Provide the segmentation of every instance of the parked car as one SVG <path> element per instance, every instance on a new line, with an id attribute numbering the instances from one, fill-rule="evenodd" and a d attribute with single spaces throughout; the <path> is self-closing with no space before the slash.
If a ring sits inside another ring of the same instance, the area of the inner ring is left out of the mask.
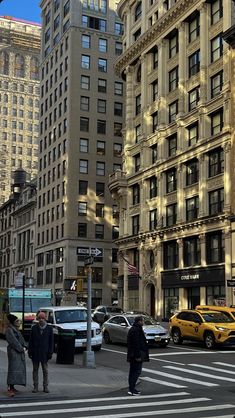
<path id="1" fill-rule="evenodd" d="M 60 330 L 75 330 L 75 348 L 86 348 L 87 342 L 87 308 L 80 306 L 59 306 L 57 307 L 47 307 L 49 308 L 42 307 L 39 311 L 45 312 L 47 322 L 52 325 L 54 334 L 55 347 L 56 349 L 58 335 Z M 91 343 L 93 349 L 97 351 L 101 349 L 102 341 L 102 335 L 100 327 L 96 322 L 92 321 L 91 328 L 92 328 Z"/>
<path id="2" fill-rule="evenodd" d="M 117 306 L 111 306 L 101 305 L 97 307 L 96 307 L 93 313 L 93 318 L 97 323 L 101 324 L 108 320 L 111 317 L 118 314 L 122 314 L 123 312 L 122 308 L 121 308 Z"/>
<path id="3" fill-rule="evenodd" d="M 136 315 L 132 314 L 124 314 L 118 315 L 112 317 L 103 324 L 101 328 L 103 336 L 105 343 L 119 342 L 123 343 L 127 343 L 127 335 L 129 330 L 133 324 L 135 319 Z M 167 330 L 163 327 L 154 319 L 148 316 L 143 316 L 144 320 L 144 324 L 143 329 L 147 340 L 149 344 L 158 345 L 162 347 L 166 347 L 170 340 L 170 336 Z"/>
<path id="4" fill-rule="evenodd" d="M 219 311 L 202 310 L 183 310 L 170 318 L 170 332 L 174 344 L 182 344 L 183 340 L 191 340 L 204 342 L 206 348 L 213 349 L 218 344 L 224 344 L 226 343 L 235 344 L 235 321 L 230 317 Z"/>

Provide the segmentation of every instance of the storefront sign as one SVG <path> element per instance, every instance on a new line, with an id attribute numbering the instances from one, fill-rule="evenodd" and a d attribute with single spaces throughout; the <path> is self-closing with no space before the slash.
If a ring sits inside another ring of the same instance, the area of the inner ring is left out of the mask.
<path id="1" fill-rule="evenodd" d="M 200 276 L 199 274 L 195 274 L 191 275 L 193 274 L 189 274 L 187 275 L 183 275 L 179 278 L 183 281 L 188 280 L 199 280 Z"/>
<path id="2" fill-rule="evenodd" d="M 227 287 L 235 287 L 235 280 L 234 279 L 232 280 L 227 280 Z"/>
<path id="3" fill-rule="evenodd" d="M 162 283 L 162 289 L 171 288 L 190 287 L 223 285 L 224 287 L 225 281 L 225 270 L 224 266 L 212 266 L 210 267 L 202 267 L 186 269 L 177 269 L 169 271 L 165 271 L 161 273 Z"/>

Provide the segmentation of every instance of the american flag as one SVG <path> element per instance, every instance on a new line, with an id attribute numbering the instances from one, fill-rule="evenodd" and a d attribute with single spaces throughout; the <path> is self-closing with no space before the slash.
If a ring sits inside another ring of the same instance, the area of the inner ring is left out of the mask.
<path id="1" fill-rule="evenodd" d="M 122 252 L 119 252 L 119 256 L 125 261 L 128 267 L 128 272 L 130 275 L 134 275 L 139 276 L 139 272 L 137 268 L 132 264 L 124 257 Z"/>

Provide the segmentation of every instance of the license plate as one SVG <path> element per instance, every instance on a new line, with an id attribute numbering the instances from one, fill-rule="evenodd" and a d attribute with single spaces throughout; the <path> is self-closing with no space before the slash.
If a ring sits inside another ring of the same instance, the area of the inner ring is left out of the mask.
<path id="1" fill-rule="evenodd" d="M 161 337 L 159 336 L 155 336 L 155 341 L 161 341 Z"/>

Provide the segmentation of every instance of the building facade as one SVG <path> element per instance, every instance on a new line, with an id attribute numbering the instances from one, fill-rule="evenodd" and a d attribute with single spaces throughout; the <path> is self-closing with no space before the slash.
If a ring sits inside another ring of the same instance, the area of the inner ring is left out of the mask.
<path id="1" fill-rule="evenodd" d="M 117 200 L 120 211 L 120 233 L 118 243 L 119 249 L 139 270 L 141 278 L 129 276 L 126 263 L 120 260 L 119 293 L 125 309 L 137 307 L 159 317 L 167 318 L 176 310 L 183 308 L 193 308 L 198 304 L 233 304 L 233 289 L 226 286 L 228 280 L 232 278 L 230 216 L 233 212 L 231 187 L 232 159 L 233 143 L 231 134 L 233 130 L 231 70 L 231 50 L 222 35 L 234 22 L 234 2 L 217 0 L 189 0 L 168 1 L 158 0 L 142 1 L 121 0 L 118 7 L 119 14 L 124 22 L 124 52 L 117 62 L 116 69 L 126 81 L 126 111 L 123 170 L 110 176 L 109 188 Z"/>
<path id="2" fill-rule="evenodd" d="M 0 16 L 0 124 L 1 128 L 0 141 L 0 204 L 4 203 L 8 199 L 11 192 L 12 173 L 17 167 L 21 167 L 25 169 L 31 178 L 37 175 L 39 116 L 39 66 L 40 44 L 40 25 L 8 17 Z"/>
<path id="3" fill-rule="evenodd" d="M 37 244 L 36 255 L 37 285 L 51 287 L 56 295 L 60 294 L 66 280 L 83 279 L 83 290 L 79 294 L 80 299 L 86 300 L 86 280 L 87 274 L 84 267 L 84 254 L 89 255 L 89 248 L 96 248 L 100 250 L 99 256 L 95 257 L 92 268 L 93 282 L 93 306 L 102 302 L 109 303 L 117 297 L 116 285 L 117 275 L 117 250 L 111 240 L 118 237 L 118 213 L 108 189 L 108 175 L 114 170 L 121 169 L 122 137 L 123 93 L 124 82 L 114 74 L 114 62 L 123 49 L 120 39 L 122 24 L 116 13 L 116 0 L 80 1 L 76 0 L 64 1 L 43 0 L 41 4 L 42 14 L 41 103 L 40 116 L 40 138 L 37 217 Z"/>

